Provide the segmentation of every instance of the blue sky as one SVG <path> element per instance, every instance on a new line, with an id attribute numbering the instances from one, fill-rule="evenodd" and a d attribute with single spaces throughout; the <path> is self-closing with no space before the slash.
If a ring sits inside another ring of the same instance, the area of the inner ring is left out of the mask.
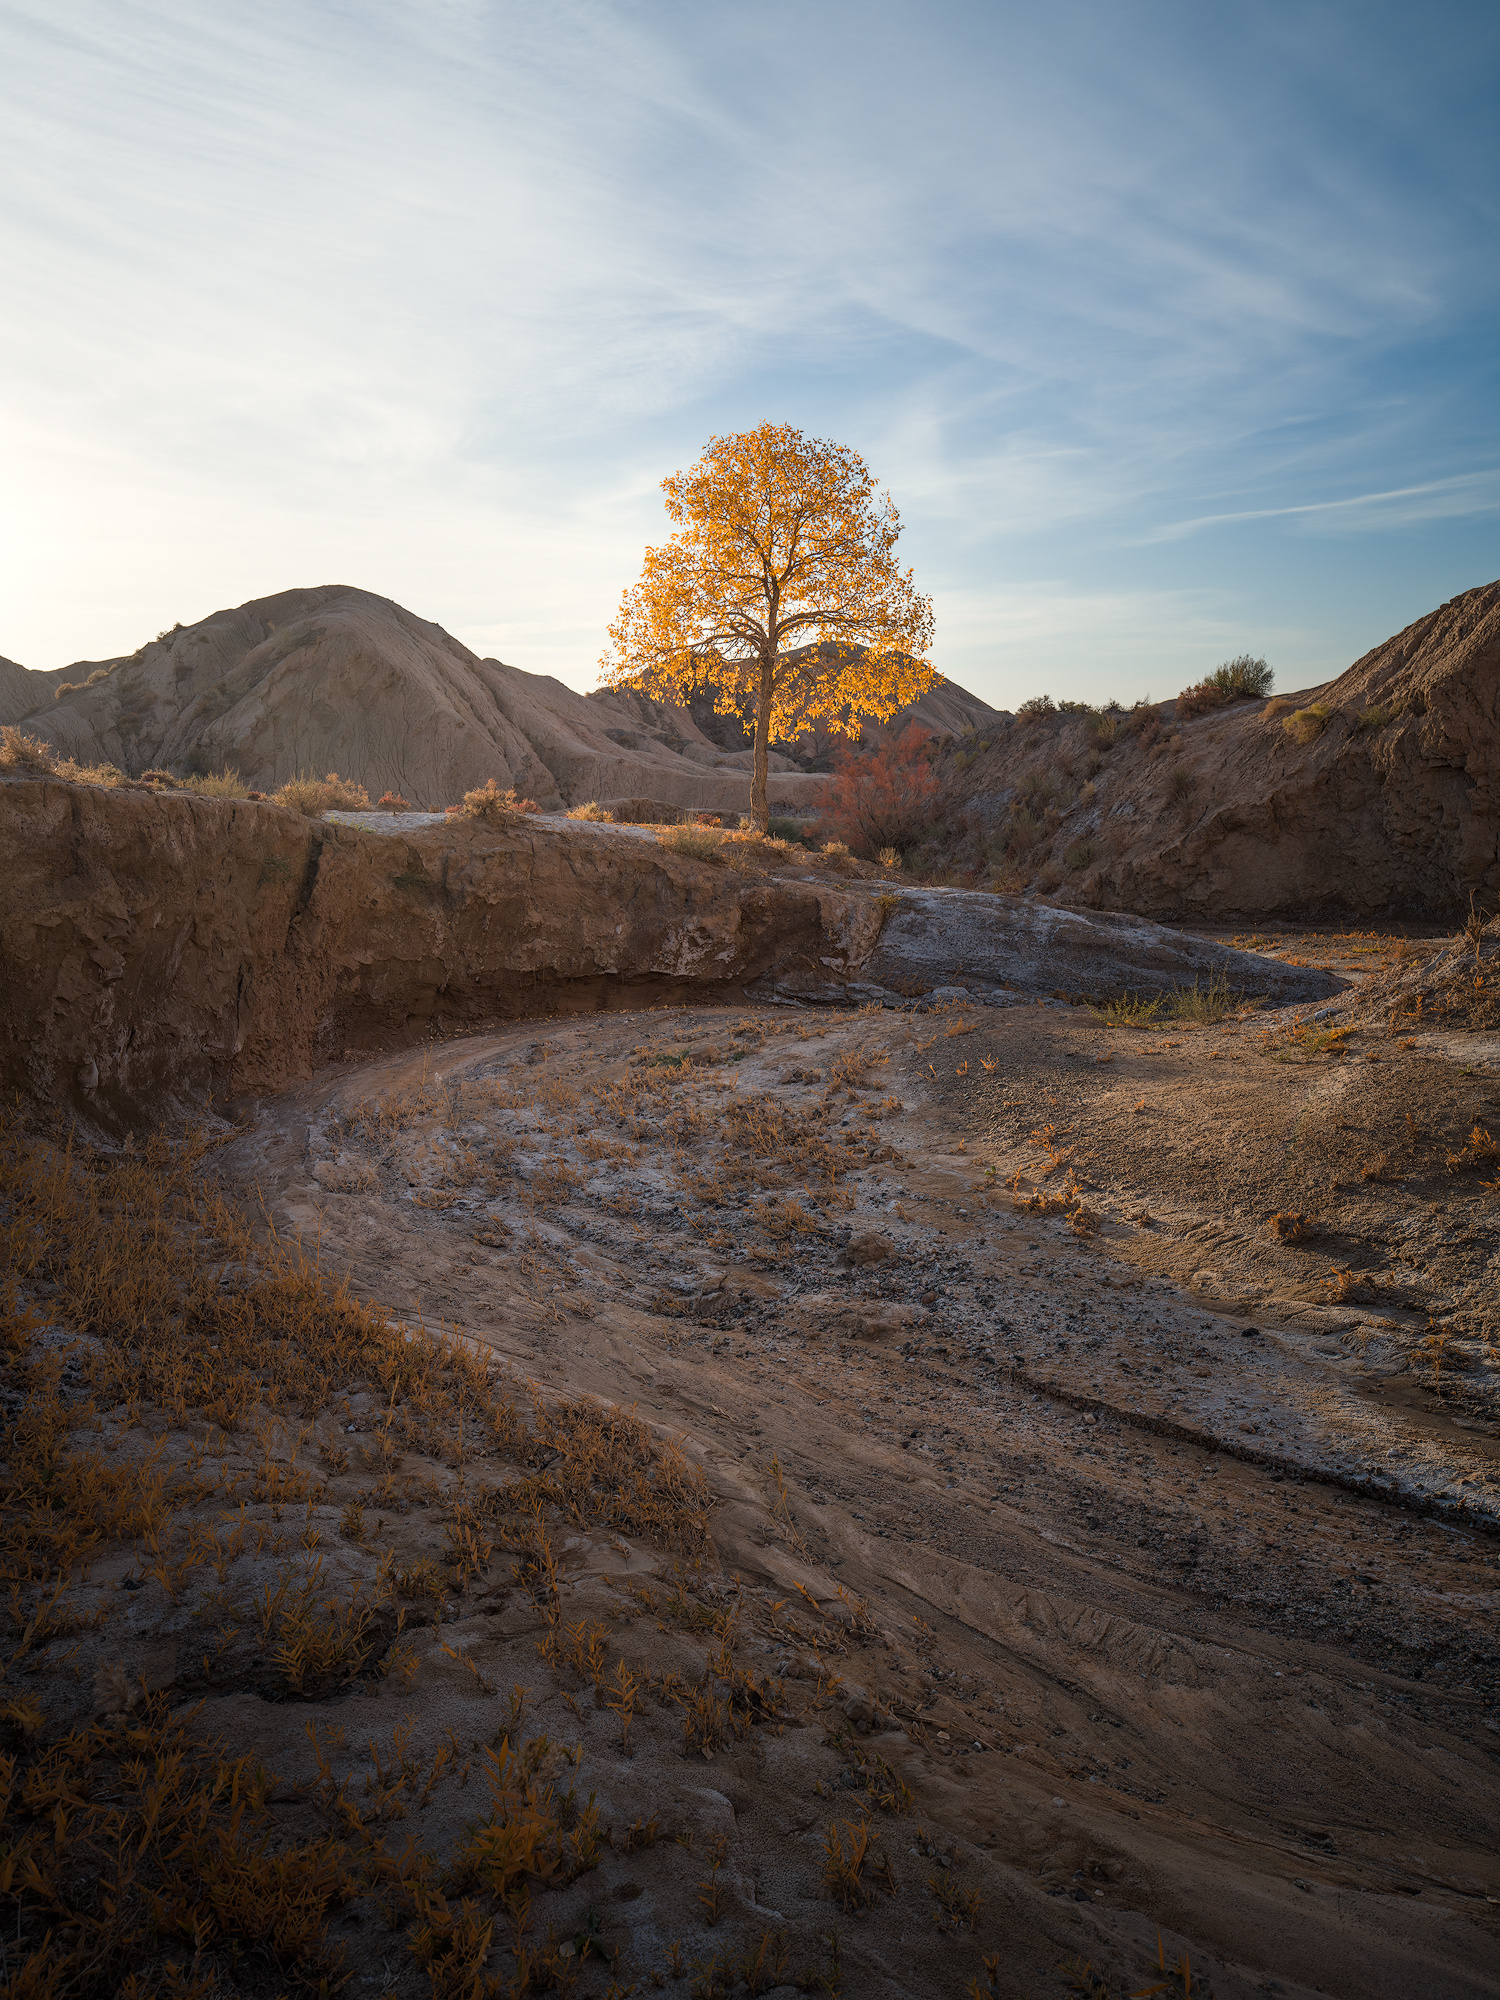
<path id="1" fill-rule="evenodd" d="M 903 512 L 903 552 L 935 599 L 941 669 L 986 698 L 1167 696 L 1231 653 L 1266 653 L 1285 689 L 1317 682 L 1443 599 L 1500 574 L 1500 10 L 1491 5 L 1007 5 L 554 5 L 24 1 L 0 6 L 0 243 L 9 306 L 0 329 L 0 652 L 39 668 L 130 650 L 160 626 L 298 583 L 351 582 L 394 597 L 485 652 L 588 688 L 618 596 L 665 527 L 657 482 L 715 434 L 774 418 L 859 447 Z"/>

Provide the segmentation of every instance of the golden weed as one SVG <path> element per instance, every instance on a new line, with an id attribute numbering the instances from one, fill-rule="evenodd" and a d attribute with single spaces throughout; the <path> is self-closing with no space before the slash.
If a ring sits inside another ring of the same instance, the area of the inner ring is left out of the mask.
<path id="1" fill-rule="evenodd" d="M 868 1821 L 843 1821 L 842 1831 L 830 1822 L 824 1841 L 824 1882 L 829 1894 L 848 1911 L 860 1910 L 874 1901 L 877 1893 L 895 1894 L 895 1880 L 887 1857 L 871 1852 L 872 1833 Z"/>
<path id="2" fill-rule="evenodd" d="M 617 1662 L 613 1681 L 603 1705 L 616 1715 L 620 1725 L 620 1746 L 623 1755 L 630 1755 L 630 1730 L 641 1689 L 641 1678 L 631 1671 L 622 1658 Z"/>
<path id="3" fill-rule="evenodd" d="M 1466 1144 L 1459 1151 L 1445 1153 L 1448 1172 L 1476 1171 L 1500 1165 L 1500 1146 L 1487 1129 L 1476 1120 Z"/>
<path id="4" fill-rule="evenodd" d="M 619 1846 L 621 1852 L 628 1855 L 651 1847 L 661 1838 L 660 1822 L 653 1814 L 649 1819 L 639 1818 L 631 1822 L 620 1839 Z"/>
<path id="5" fill-rule="evenodd" d="M 935 1902 L 934 1920 L 941 1929 L 951 1931 L 963 1928 L 976 1929 L 982 1902 L 977 1891 L 967 1891 L 961 1888 L 949 1871 L 941 1871 L 927 1878 L 926 1885 Z"/>

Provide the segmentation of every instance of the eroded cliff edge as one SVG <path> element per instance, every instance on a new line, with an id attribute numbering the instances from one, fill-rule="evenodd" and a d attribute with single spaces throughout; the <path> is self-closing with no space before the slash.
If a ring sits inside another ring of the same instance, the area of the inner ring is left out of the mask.
<path id="1" fill-rule="evenodd" d="M 1285 1003 L 1328 995 L 1339 981 L 1222 948 L 1131 917 L 1088 916 L 1018 899 L 970 892 L 908 890 L 803 871 L 757 876 L 674 853 L 645 830 L 542 817 L 420 826 L 398 833 L 320 822 L 265 804 L 21 778 L 0 781 L 0 839 L 7 862 L 0 888 L 0 1081 L 7 1090 L 116 1129 L 287 1086 L 342 1049 L 387 1047 L 508 1017 L 752 994 L 848 1001 L 960 983 L 979 991 L 1159 992 L 1222 969 L 1242 989 Z"/>

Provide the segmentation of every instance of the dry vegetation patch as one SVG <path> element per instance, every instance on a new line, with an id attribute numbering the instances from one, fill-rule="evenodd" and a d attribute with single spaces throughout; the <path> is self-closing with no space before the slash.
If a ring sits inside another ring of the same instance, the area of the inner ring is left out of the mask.
<path id="1" fill-rule="evenodd" d="M 807 1993 L 843 1990 L 840 1953 L 824 1941 L 845 1890 L 826 1884 L 811 1830 L 791 1928 L 760 1919 L 701 1793 L 675 1774 L 793 1732 L 783 1772 L 812 1792 L 847 1727 L 840 1664 L 881 1638 L 866 1608 L 841 1591 L 826 1610 L 718 1574 L 704 1474 L 670 1439 L 619 1407 L 537 1393 L 476 1347 L 358 1298 L 298 1245 L 265 1232 L 215 1188 L 214 1146 L 205 1136 L 105 1153 L 9 1124 L 0 1131 L 3 1387 L 10 1419 L 0 1507 L 10 1637 L 0 1672 L 0 1860 L 15 1916 L 7 1944 L 11 1991 L 32 1994 L 329 1992 L 397 1955 L 399 1989 L 445 1996 L 631 1990 L 626 1972 L 662 1983 L 688 1936 L 728 1937 L 692 1962 L 704 1991 L 776 1979 Z M 530 1093 L 424 1094 L 354 1109 L 343 1135 L 381 1159 L 435 1115 L 516 1117 L 544 1169 L 588 1158 L 573 1145 L 663 1114 L 684 1148 L 706 1131 L 687 1051 L 666 1076 L 646 1059 L 595 1099 L 588 1130 L 578 1087 L 546 1075 Z M 820 1135 L 827 1116 L 776 1117 L 753 1102 L 718 1134 L 763 1189 L 814 1157 L 835 1186 L 848 1158 Z M 681 1900 L 674 1939 L 620 1924 L 607 1897 L 617 1882 L 638 1896 L 642 1869 L 663 1909 Z M 472 1145 L 449 1160 L 465 1187 L 514 1171 L 503 1147 Z M 867 1861 L 855 1843 L 850 1878 L 917 1896 L 919 1872 Z M 902 1811 L 906 1786 L 878 1756 L 859 1760 L 872 1802 Z M 799 1205 L 767 1192 L 769 1229 L 812 1227 Z M 806 1680 L 771 1678 L 767 1667 L 791 1645 L 816 1665 Z M 706 1861 L 706 1881 L 681 1898 L 682 1851 Z"/>

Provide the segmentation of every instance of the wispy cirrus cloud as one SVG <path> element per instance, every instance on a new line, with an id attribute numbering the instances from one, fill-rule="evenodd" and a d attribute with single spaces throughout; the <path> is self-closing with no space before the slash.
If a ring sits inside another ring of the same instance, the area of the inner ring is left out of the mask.
<path id="1" fill-rule="evenodd" d="M 1294 656 L 1348 655 L 1485 570 L 1499 399 L 1493 342 L 1498 146 L 1488 108 L 1500 28 L 1466 13 L 1462 39 L 1379 4 L 1354 25 L 1286 4 L 1215 18 L 1163 3 L 1022 10 L 772 5 L 750 13 L 568 0 L 551 5 L 266 0 L 253 11 L 179 0 L 13 2 L 0 27 L 11 100 L 0 141 L 8 191 L 0 237 L 13 307 L 0 334 L 0 414 L 11 472 L 3 650 L 41 665 L 128 648 L 161 622 L 291 582 L 344 578 L 399 596 L 484 647 L 587 686 L 605 620 L 661 522 L 656 482 L 711 434 L 773 416 L 859 444 L 902 506 L 912 558 L 938 599 L 940 664 L 1000 700 L 1039 675 L 1092 692 L 1102 616 L 1194 656 L 1277 631 Z M 1299 550 L 1315 535 L 1324 554 L 1315 603 Z M 1369 536 L 1383 545 L 1377 588 L 1358 553 Z M 1020 602 L 1049 606 L 1046 630 L 1006 612 Z"/>
<path id="2" fill-rule="evenodd" d="M 1500 466 L 1410 486 L 1325 500 L 1281 506 L 1207 513 L 1189 520 L 1165 524 L 1144 539 L 1159 541 L 1179 539 L 1210 528 L 1263 520 L 1298 520 L 1309 530 L 1336 533 L 1363 533 L 1375 530 L 1394 531 L 1417 522 L 1454 519 L 1500 512 Z"/>

